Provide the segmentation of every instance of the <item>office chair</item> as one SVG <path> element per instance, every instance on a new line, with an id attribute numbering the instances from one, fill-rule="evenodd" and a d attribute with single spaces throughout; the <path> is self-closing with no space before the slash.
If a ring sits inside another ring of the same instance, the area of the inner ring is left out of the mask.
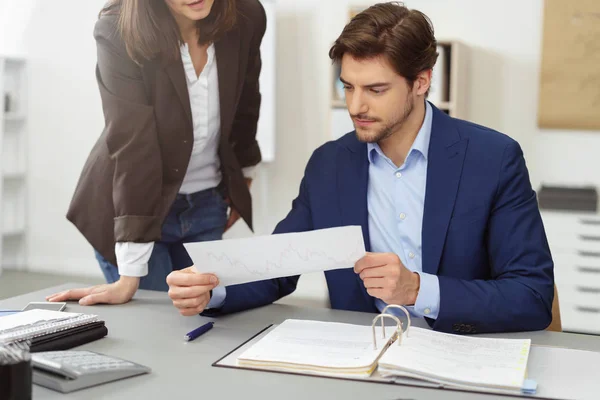
<path id="1" fill-rule="evenodd" d="M 551 331 L 562 332 L 562 326 L 561 322 L 559 302 L 557 288 L 554 284 L 554 297 L 552 307 L 552 320 L 550 324 L 545 330 Z"/>

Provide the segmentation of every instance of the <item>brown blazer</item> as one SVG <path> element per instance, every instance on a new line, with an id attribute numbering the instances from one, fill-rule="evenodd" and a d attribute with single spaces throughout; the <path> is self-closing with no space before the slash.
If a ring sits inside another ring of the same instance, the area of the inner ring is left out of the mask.
<path id="1" fill-rule="evenodd" d="M 97 61 L 96 76 L 100 91 L 105 120 L 105 128 L 92 150 L 84 166 L 66 216 L 101 255 L 116 266 L 114 246 L 117 241 L 143 242 L 160 241 L 163 222 L 181 186 L 191 155 L 193 140 L 193 127 L 191 110 L 182 60 L 167 62 L 159 58 L 138 65 L 131 60 L 117 31 L 117 16 L 100 17 L 95 26 L 94 35 L 97 45 Z M 261 67 L 260 46 L 266 27 L 266 14 L 258 0 L 238 0 L 238 21 L 236 27 L 215 42 L 220 100 L 221 130 L 219 153 L 224 186 L 233 206 L 252 229 L 252 211 L 251 198 L 241 168 L 258 164 L 261 159 L 256 133 L 261 98 L 259 90 L 259 75 Z"/>

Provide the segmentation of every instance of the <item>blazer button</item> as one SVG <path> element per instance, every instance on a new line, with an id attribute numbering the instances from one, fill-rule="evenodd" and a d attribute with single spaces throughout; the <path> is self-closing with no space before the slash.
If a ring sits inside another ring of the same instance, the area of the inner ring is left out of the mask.
<path id="1" fill-rule="evenodd" d="M 460 328 L 460 325 L 458 323 L 454 323 L 456 324 L 453 324 L 453 331 L 458 332 L 459 332 Z"/>

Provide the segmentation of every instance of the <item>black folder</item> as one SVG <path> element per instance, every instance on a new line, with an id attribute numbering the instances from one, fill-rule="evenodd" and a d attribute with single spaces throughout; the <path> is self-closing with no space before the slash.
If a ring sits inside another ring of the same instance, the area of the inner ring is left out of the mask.
<path id="1" fill-rule="evenodd" d="M 97 321 L 86 324 L 36 337 L 31 340 L 30 352 L 56 351 L 61 350 L 67 350 L 105 337 L 108 333 L 106 326 L 104 321 Z"/>

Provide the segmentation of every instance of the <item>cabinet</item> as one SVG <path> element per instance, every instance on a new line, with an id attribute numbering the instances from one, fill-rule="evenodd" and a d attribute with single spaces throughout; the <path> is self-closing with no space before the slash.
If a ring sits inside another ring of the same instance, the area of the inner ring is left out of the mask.
<path id="1" fill-rule="evenodd" d="M 592 213 L 574 213 L 542 210 L 542 216 L 554 263 L 555 282 L 557 287 L 560 305 L 562 325 L 564 331 L 584 333 L 600 334 L 600 215 Z"/>

